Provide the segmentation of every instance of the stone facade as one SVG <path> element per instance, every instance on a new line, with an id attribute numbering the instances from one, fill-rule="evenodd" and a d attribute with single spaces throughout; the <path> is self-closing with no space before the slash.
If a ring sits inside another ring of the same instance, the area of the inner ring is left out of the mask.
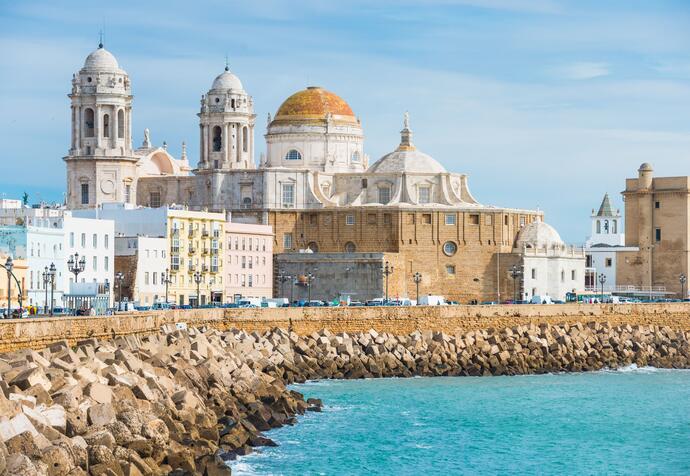
<path id="1" fill-rule="evenodd" d="M 674 295 L 678 297 L 681 291 L 680 274 L 688 276 L 690 257 L 689 251 L 690 233 L 689 225 L 690 207 L 690 177 L 654 177 L 651 165 L 645 163 L 638 169 L 638 179 L 626 179 L 626 188 L 623 194 L 625 205 L 625 245 L 637 249 L 618 253 L 617 261 L 617 283 L 633 285 L 643 290 L 648 289 L 651 297 Z M 684 289 L 687 297 L 687 284 Z"/>

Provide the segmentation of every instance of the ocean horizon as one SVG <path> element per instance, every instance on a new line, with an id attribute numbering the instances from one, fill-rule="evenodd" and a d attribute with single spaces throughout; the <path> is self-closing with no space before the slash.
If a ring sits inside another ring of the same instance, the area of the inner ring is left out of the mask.
<path id="1" fill-rule="evenodd" d="M 266 432 L 280 446 L 257 448 L 254 453 L 229 463 L 235 475 L 269 475 L 498 474 L 690 474 L 690 371 L 632 367 L 594 372 L 490 377 L 419 377 L 404 379 L 324 380 L 291 386 L 308 397 L 321 398 L 324 404 L 323 412 L 301 415 L 297 424 Z"/>

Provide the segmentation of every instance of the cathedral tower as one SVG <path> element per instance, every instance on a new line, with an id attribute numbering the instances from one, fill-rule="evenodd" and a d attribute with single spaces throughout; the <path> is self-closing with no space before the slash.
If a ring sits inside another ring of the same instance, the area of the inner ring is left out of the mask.
<path id="1" fill-rule="evenodd" d="M 253 98 L 246 93 L 239 78 L 231 72 L 226 64 L 224 72 L 215 78 L 211 88 L 206 95 L 202 96 L 199 116 L 200 120 L 200 159 L 198 165 L 199 172 L 239 169 L 254 169 L 254 134 L 255 116 L 253 108 Z"/>
<path id="2" fill-rule="evenodd" d="M 131 128 L 132 98 L 130 81 L 126 72 L 120 68 L 116 58 L 101 45 L 86 58 L 83 68 L 72 77 L 72 92 L 68 96 L 71 100 L 71 144 L 68 155 L 64 159 L 67 165 L 67 205 L 71 208 L 93 208 L 105 202 L 128 202 L 134 194 L 137 158 L 132 153 Z"/>

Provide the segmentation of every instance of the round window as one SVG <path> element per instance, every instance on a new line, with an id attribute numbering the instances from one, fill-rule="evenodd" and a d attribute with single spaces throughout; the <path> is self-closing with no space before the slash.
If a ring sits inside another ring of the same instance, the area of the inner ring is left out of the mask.
<path id="1" fill-rule="evenodd" d="M 443 244 L 443 252 L 448 256 L 453 256 L 457 251 L 457 245 L 453 242 L 449 241 Z"/>
<path id="2" fill-rule="evenodd" d="M 345 252 L 348 253 L 355 253 L 356 251 L 356 245 L 352 242 L 347 242 L 345 245 Z"/>
<path id="3" fill-rule="evenodd" d="M 92 82 L 92 78 L 91 77 L 87 77 L 87 82 L 90 82 L 88 83 Z"/>
<path id="4" fill-rule="evenodd" d="M 220 98 L 216 97 L 215 100 L 216 103 L 219 103 L 220 102 Z"/>

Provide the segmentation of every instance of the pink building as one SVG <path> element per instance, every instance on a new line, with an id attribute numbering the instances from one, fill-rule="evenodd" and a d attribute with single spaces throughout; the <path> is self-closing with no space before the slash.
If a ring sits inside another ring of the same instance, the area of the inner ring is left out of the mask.
<path id="1" fill-rule="evenodd" d="M 273 231 L 272 226 L 240 223 L 226 222 L 225 227 L 226 248 L 224 269 L 225 275 L 225 294 L 227 302 L 235 302 L 238 298 L 254 297 L 262 297 L 271 298 L 273 293 Z"/>

